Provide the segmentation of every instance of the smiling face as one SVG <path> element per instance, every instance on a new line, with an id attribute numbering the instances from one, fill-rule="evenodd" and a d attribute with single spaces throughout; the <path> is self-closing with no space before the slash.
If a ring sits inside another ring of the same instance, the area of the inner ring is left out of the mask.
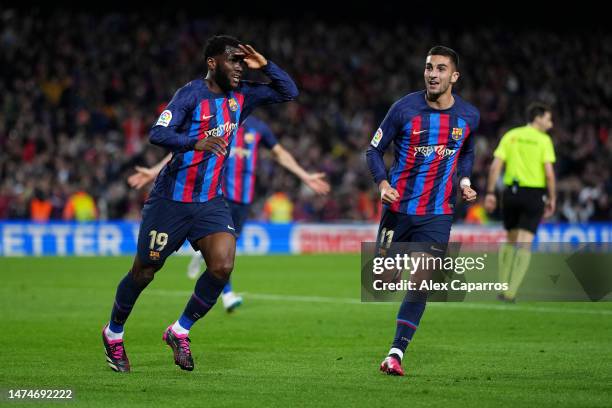
<path id="1" fill-rule="evenodd" d="M 452 93 L 452 85 L 456 83 L 459 77 L 459 73 L 453 63 L 450 57 L 441 55 L 428 55 L 426 61 L 424 76 L 425 84 L 427 92 L 427 98 L 430 100 L 436 100 L 442 95 Z"/>
<path id="2" fill-rule="evenodd" d="M 237 48 L 233 47 L 227 46 L 224 53 L 208 58 L 207 62 L 209 71 L 212 75 L 212 77 L 217 84 L 223 91 L 228 92 L 238 87 L 245 69 L 244 57 L 244 53 Z"/>

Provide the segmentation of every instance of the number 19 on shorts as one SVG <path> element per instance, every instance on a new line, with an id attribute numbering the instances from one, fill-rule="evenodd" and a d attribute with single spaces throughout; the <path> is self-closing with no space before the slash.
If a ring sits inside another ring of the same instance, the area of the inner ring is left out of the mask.
<path id="1" fill-rule="evenodd" d="M 149 248 L 153 251 L 161 252 L 168 243 L 168 233 L 159 232 L 155 230 L 151 230 L 149 234 L 150 238 L 150 243 Z"/>

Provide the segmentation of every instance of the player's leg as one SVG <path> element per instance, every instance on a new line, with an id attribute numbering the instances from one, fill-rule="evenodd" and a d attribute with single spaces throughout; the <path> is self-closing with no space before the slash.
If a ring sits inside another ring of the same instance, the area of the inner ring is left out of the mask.
<path id="1" fill-rule="evenodd" d="M 420 290 L 408 291 L 400 307 L 397 315 L 395 336 L 387 357 L 381 366 L 381 370 L 393 375 L 403 375 L 401 368 L 401 363 L 407 348 L 417 330 L 426 307 L 427 292 Z M 400 236 L 407 241 L 418 243 L 427 243 L 427 247 L 434 247 L 429 251 L 410 254 L 414 256 L 437 257 L 444 255 L 449 238 L 452 221 L 452 216 L 448 215 L 428 216 L 410 216 L 402 215 L 403 232 Z M 426 267 L 422 267 L 411 275 L 410 281 L 415 283 L 417 288 L 423 280 L 430 279 L 433 271 Z M 399 364 L 399 368 L 393 365 L 391 359 L 395 359 Z"/>
<path id="2" fill-rule="evenodd" d="M 531 248 L 536 232 L 544 211 L 544 193 L 543 189 L 523 189 L 520 195 L 522 206 L 516 231 L 515 244 L 515 252 L 512 264 L 508 290 L 504 294 L 506 299 L 513 302 L 515 299 L 519 288 L 528 270 L 531 258 Z"/>
<path id="3" fill-rule="evenodd" d="M 132 267 L 120 282 L 117 288 L 109 322 L 103 329 L 103 340 L 109 366 L 116 371 L 129 371 L 129 363 L 123 342 L 124 326 L 140 294 L 154 278 L 154 274 L 162 267 L 167 256 L 180 247 L 184 241 L 189 227 L 188 215 L 183 210 L 182 203 L 174 203 L 168 200 L 158 199 L 149 199 L 143 209 L 143 219 L 140 227 L 137 247 L 138 253 L 134 259 Z"/>
<path id="4" fill-rule="evenodd" d="M 500 283 L 508 283 L 510 279 L 512 267 L 514 260 L 516 249 L 516 243 L 518 232 L 518 228 L 521 210 L 520 199 L 516 190 L 512 187 L 507 187 L 503 194 L 502 201 L 502 207 L 503 223 L 507 233 L 507 240 L 500 245 L 498 252 L 498 279 Z M 511 301 L 507 299 L 505 293 L 499 293 L 498 299 L 504 301 Z"/>
<path id="5" fill-rule="evenodd" d="M 234 235 L 224 232 L 220 232 L 204 237 L 197 241 L 197 245 L 204 257 L 207 267 L 203 274 L 198 278 L 192 295 L 179 319 L 165 330 L 163 340 L 173 349 L 175 362 L 181 369 L 190 371 L 194 369 L 194 364 L 190 348 L 189 332 L 195 322 L 202 318 L 212 309 L 228 280 L 233 269 L 236 239 Z"/>
<path id="6" fill-rule="evenodd" d="M 229 207 L 234 225 L 236 235 L 239 237 L 241 233 L 244 224 L 247 218 L 250 206 L 247 204 L 238 203 L 230 200 L 226 200 Z M 231 279 L 230 278 L 225 286 L 221 295 L 224 308 L 229 313 L 233 311 L 242 304 L 243 300 L 241 296 L 237 295 L 233 290 Z"/>
<path id="7" fill-rule="evenodd" d="M 233 223 L 229 209 L 221 196 L 207 202 L 198 204 L 188 236 L 191 246 L 202 253 L 207 267 L 203 274 L 198 278 L 193 293 L 180 317 L 164 331 L 163 339 L 173 350 L 175 363 L 182 369 L 191 371 L 194 367 L 190 346 L 189 331 L 195 322 L 205 316 L 214 305 L 228 280 L 233 269 L 236 244 Z"/>

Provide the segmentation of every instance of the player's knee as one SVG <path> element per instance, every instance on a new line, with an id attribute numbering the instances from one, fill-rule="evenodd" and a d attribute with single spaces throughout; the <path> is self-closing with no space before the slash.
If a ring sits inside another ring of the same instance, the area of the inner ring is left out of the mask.
<path id="1" fill-rule="evenodd" d="M 219 279 L 223 280 L 227 280 L 230 276 L 234 266 L 233 258 L 229 257 L 228 257 L 213 261 L 207 268 L 213 275 Z"/>
<path id="2" fill-rule="evenodd" d="M 146 287 L 153 281 L 155 273 L 159 268 L 154 266 L 145 267 L 144 266 L 140 267 L 131 269 L 132 278 L 137 285 L 142 288 Z"/>

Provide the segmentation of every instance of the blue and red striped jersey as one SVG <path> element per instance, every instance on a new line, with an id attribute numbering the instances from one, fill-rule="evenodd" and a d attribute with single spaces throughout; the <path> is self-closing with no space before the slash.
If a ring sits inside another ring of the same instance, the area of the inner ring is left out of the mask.
<path id="1" fill-rule="evenodd" d="M 150 135 L 150 143 L 172 150 L 173 154 L 171 159 L 162 170 L 156 179 L 151 195 L 184 202 L 205 202 L 222 194 L 221 181 L 225 165 L 240 125 L 256 107 L 267 104 L 283 102 L 295 99 L 298 93 L 296 86 L 290 76 L 269 60 L 262 70 L 272 81 L 268 84 L 243 81 L 237 89 L 228 93 L 218 94 L 211 92 L 203 79 L 194 80 L 178 90 L 151 130 Z M 198 151 L 193 150 L 197 141 L 209 137 L 222 137 L 229 143 L 226 156 L 219 157 L 210 152 Z"/>
<path id="2" fill-rule="evenodd" d="M 222 182 L 222 188 L 224 197 L 235 202 L 246 204 L 252 203 L 254 195 L 257 158 L 258 158 L 258 148 L 260 144 L 271 150 L 278 143 L 276 138 L 268 127 L 264 122 L 253 116 L 249 116 L 239 128 L 236 137 L 232 138 L 231 151 L 227 160 Z"/>
<path id="3" fill-rule="evenodd" d="M 388 207 L 392 211 L 412 215 L 452 214 L 454 209 L 457 180 L 471 175 L 474 157 L 474 147 L 473 134 L 479 123 L 479 110 L 455 94 L 453 107 L 445 110 L 435 110 L 426 103 L 425 90 L 407 95 L 396 102 L 390 109 L 371 141 L 367 154 L 367 161 L 374 179 L 377 184 L 388 177 L 390 185 L 398 191 L 401 198 Z M 393 140 L 395 149 L 395 160 L 387 175 L 383 157 L 384 153 Z"/>

